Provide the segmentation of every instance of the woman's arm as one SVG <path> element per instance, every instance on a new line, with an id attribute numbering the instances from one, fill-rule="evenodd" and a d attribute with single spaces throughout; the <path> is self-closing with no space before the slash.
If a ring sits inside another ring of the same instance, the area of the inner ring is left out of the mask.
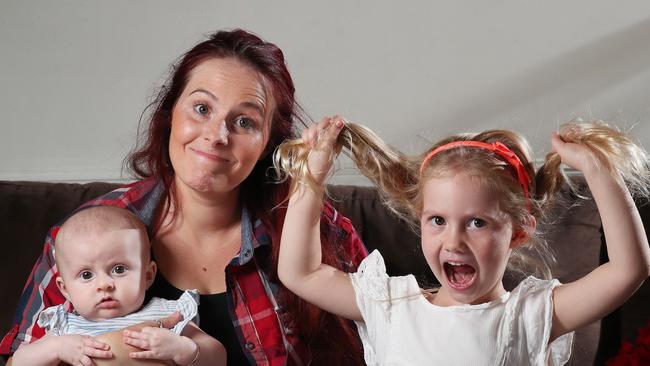
<path id="1" fill-rule="evenodd" d="M 83 364 L 84 365 L 92 365 L 92 359 L 110 359 L 113 355 L 108 344 L 99 341 L 89 336 L 75 335 L 70 335 L 56 336 L 48 335 L 30 344 L 22 344 L 15 353 L 12 361 L 17 365 L 44 366 L 55 366 L 62 362 L 73 365 Z"/>
<path id="2" fill-rule="evenodd" d="M 564 163 L 581 171 L 584 175 L 599 210 L 607 244 L 607 249 L 610 260 L 579 280 L 556 288 L 553 295 L 554 309 L 553 327 L 551 334 L 551 340 L 603 317 L 626 301 L 639 287 L 650 274 L 650 250 L 639 213 L 628 190 L 619 174 L 613 175 L 598 160 L 592 151 L 583 145 L 563 142 L 558 136 L 554 134 L 552 143 Z"/>
<path id="3" fill-rule="evenodd" d="M 323 196 L 322 191 L 317 192 L 303 183 L 297 191 L 291 194 L 282 233 L 278 269 L 279 278 L 288 289 L 307 301 L 331 313 L 353 320 L 361 321 L 362 317 L 356 304 L 354 290 L 348 274 L 322 263 L 320 231 L 320 220 Z M 338 118 L 332 119 L 326 118 L 303 134 L 303 140 L 313 148 L 309 157 L 309 169 L 316 182 L 322 185 L 331 166 L 331 157 L 334 153 L 336 139 L 343 125 L 343 121 Z M 321 135 L 318 142 L 316 140 L 317 133 Z"/>

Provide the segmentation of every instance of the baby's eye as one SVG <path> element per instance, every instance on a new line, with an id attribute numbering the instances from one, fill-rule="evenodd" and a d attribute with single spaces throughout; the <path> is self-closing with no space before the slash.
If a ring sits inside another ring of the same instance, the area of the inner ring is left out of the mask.
<path id="1" fill-rule="evenodd" d="M 124 274 L 127 270 L 126 266 L 122 265 L 116 265 L 115 267 L 114 265 L 112 272 L 115 274 Z"/>
<path id="2" fill-rule="evenodd" d="M 445 223 L 445 219 L 439 216 L 433 216 L 430 220 L 431 224 L 437 226 L 444 225 Z"/>
<path id="3" fill-rule="evenodd" d="M 92 272 L 90 271 L 82 271 L 79 275 L 79 277 L 83 280 L 91 280 L 94 276 Z"/>
<path id="4" fill-rule="evenodd" d="M 196 103 L 193 108 L 195 112 L 203 116 L 207 115 L 209 112 L 209 108 L 206 104 L 202 103 Z"/>
<path id="5" fill-rule="evenodd" d="M 472 218 L 469 222 L 469 226 L 472 227 L 477 228 L 481 228 L 487 225 L 487 223 L 485 220 L 478 218 Z"/>

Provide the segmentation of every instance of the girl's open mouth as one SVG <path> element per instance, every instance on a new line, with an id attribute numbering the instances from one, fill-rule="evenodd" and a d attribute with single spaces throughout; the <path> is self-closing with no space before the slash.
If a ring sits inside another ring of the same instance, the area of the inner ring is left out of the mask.
<path id="1" fill-rule="evenodd" d="M 464 290 L 468 288 L 472 285 L 474 281 L 476 276 L 476 272 L 475 268 L 467 264 L 458 262 L 444 262 L 443 265 L 444 271 L 447 277 L 447 281 L 452 288 L 456 290 Z"/>

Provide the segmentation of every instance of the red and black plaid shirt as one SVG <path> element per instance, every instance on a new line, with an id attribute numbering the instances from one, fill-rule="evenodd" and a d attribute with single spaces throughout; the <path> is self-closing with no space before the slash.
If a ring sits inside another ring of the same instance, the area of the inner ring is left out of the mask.
<path id="1" fill-rule="evenodd" d="M 245 208 L 242 213 L 242 241 L 240 253 L 226 266 L 226 282 L 230 315 L 246 356 L 257 365 L 308 365 L 305 346 L 292 330 L 291 315 L 286 313 L 276 297 L 278 284 L 270 282 L 267 271 L 261 263 L 269 263 L 263 256 L 269 256 L 270 250 L 258 250 L 258 248 L 270 245 L 270 239 L 260 219 L 250 218 Z M 50 306 L 66 303 L 55 283 L 57 270 L 54 258 L 54 242 L 62 221 L 50 229 L 46 238 L 42 254 L 34 266 L 21 295 L 12 327 L 0 342 L 0 355 L 11 355 L 23 341 L 30 343 L 44 336 L 45 330 L 37 325 L 36 321 L 41 311 Z M 133 212 L 151 229 L 155 211 L 162 199 L 164 190 L 161 182 L 153 179 L 148 179 L 124 186 L 86 203 L 79 208 L 101 205 L 110 205 L 126 208 Z M 349 266 L 354 269 L 368 253 L 349 220 L 338 214 L 331 205 L 325 204 L 321 221 L 332 238 L 338 238 L 338 243 L 331 243 L 342 248 L 350 261 Z"/>

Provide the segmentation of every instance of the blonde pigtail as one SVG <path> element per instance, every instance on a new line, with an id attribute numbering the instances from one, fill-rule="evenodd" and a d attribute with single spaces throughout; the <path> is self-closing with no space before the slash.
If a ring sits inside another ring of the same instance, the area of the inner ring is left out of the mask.
<path id="1" fill-rule="evenodd" d="M 562 126 L 559 133 L 564 142 L 583 144 L 594 152 L 600 164 L 614 175 L 620 175 L 633 197 L 647 199 L 650 191 L 650 158 L 647 152 L 632 140 L 629 135 L 601 121 L 588 122 L 574 121 Z M 562 181 L 566 180 L 570 184 L 560 167 L 560 159 L 558 153 L 552 152 L 547 155 L 545 163 L 540 169 L 537 176 L 538 181 L 542 183 L 537 187 L 541 195 L 550 196 L 561 186 Z"/>
<path id="2" fill-rule="evenodd" d="M 629 135 L 601 121 L 596 121 L 591 123 L 577 122 L 564 125 L 560 132 L 562 139 L 567 142 L 582 143 L 594 151 L 605 168 L 614 174 L 618 172 L 634 197 L 647 197 L 650 189 L 650 159 L 647 152 L 640 146 L 633 141 Z"/>
<path id="3" fill-rule="evenodd" d="M 417 193 L 417 186 L 418 176 L 416 163 L 412 161 L 404 154 L 390 146 L 368 128 L 354 123 L 346 123 L 337 139 L 337 145 L 343 148 L 342 152 L 348 156 L 355 164 L 361 173 L 376 185 L 386 206 L 399 217 L 410 223 L 414 223 L 414 211 L 413 200 Z M 307 161 L 310 148 L 300 139 L 283 142 L 276 150 L 273 159 L 277 176 L 280 181 L 291 179 L 290 193 L 296 192 L 299 184 L 305 184 L 316 190 L 322 189 L 317 185 L 308 169 Z"/>

